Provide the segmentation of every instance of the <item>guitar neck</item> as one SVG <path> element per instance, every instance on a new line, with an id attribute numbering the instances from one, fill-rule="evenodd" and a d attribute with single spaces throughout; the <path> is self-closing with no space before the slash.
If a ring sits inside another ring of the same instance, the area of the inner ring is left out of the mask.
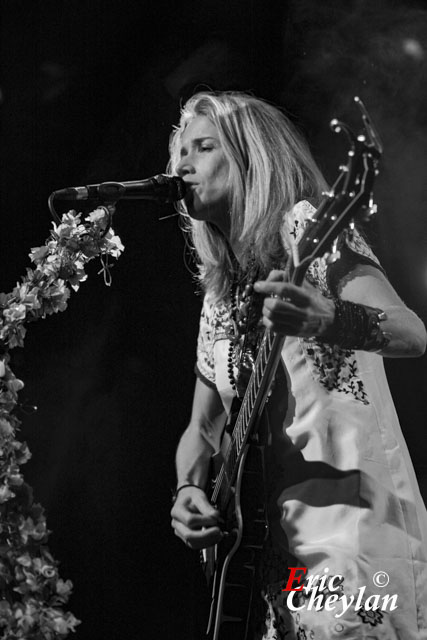
<path id="1" fill-rule="evenodd" d="M 231 496 L 231 489 L 235 480 L 240 460 L 245 446 L 254 434 L 260 417 L 264 408 L 268 395 L 280 358 L 285 337 L 277 335 L 266 329 L 263 335 L 254 366 L 242 403 L 238 416 L 231 435 L 231 440 L 226 453 L 223 464 L 217 478 L 211 498 L 212 503 L 217 504 L 220 510 L 224 510 Z"/>

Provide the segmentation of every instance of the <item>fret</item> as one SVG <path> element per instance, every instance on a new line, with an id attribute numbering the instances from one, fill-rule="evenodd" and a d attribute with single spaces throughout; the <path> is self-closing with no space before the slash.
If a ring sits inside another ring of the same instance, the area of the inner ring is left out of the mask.
<path id="1" fill-rule="evenodd" d="M 242 444 L 242 440 L 243 438 L 242 433 L 240 428 L 238 428 L 237 431 L 237 444 L 239 451 L 240 449 Z"/>
<path id="2" fill-rule="evenodd" d="M 234 444 L 237 451 L 240 449 L 239 437 L 239 433 L 238 429 L 235 428 L 234 433 L 233 431 L 234 439 Z"/>
<path id="3" fill-rule="evenodd" d="M 249 395 L 249 399 L 251 404 L 251 408 L 250 411 L 252 411 L 255 404 L 256 396 L 255 390 L 253 384 L 250 384 Z M 252 377 L 251 380 L 253 379 Z"/>
<path id="4" fill-rule="evenodd" d="M 262 369 L 262 373 L 264 374 L 267 364 L 268 357 L 266 351 L 264 343 L 260 352 L 260 368 Z"/>
<path id="5" fill-rule="evenodd" d="M 260 386 L 262 375 L 261 370 L 260 372 L 260 367 L 257 366 L 257 362 L 255 365 L 254 375 L 255 377 L 255 382 L 257 389 L 258 390 Z"/>
<path id="6" fill-rule="evenodd" d="M 244 443 L 245 436 L 245 432 L 244 423 L 242 422 L 239 428 L 240 440 L 239 451 L 240 451 Z"/>
<path id="7" fill-rule="evenodd" d="M 245 422 L 247 421 L 247 416 L 252 410 L 252 406 L 251 389 L 249 386 L 248 388 L 243 402 L 244 410 L 242 414 L 242 417 Z"/>
<path id="8" fill-rule="evenodd" d="M 240 429 L 242 428 L 242 424 L 246 421 L 249 409 L 247 399 L 246 401 L 246 397 L 243 401 L 239 418 L 238 424 Z"/>
<path id="9" fill-rule="evenodd" d="M 237 462 L 238 452 L 237 447 L 235 446 L 233 446 L 231 458 L 232 458 L 232 461 L 233 467 L 236 462 Z"/>
<path id="10" fill-rule="evenodd" d="M 245 410 L 244 419 L 239 420 L 239 432 L 241 436 L 241 440 L 243 443 L 245 435 L 246 431 L 246 425 L 250 412 L 248 407 L 247 406 Z"/>
<path id="11" fill-rule="evenodd" d="M 262 341 L 259 348 L 258 356 L 256 360 L 256 364 L 260 363 L 259 364 L 260 369 L 264 369 L 265 363 L 265 359 L 264 342 Z"/>

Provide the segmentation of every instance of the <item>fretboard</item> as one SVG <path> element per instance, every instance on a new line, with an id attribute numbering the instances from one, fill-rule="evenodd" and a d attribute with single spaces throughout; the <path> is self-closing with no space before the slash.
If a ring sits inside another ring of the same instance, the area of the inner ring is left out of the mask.
<path id="1" fill-rule="evenodd" d="M 238 416 L 232 431 L 230 443 L 226 452 L 222 466 L 217 477 L 211 498 L 212 503 L 217 505 L 220 510 L 224 510 L 228 503 L 236 476 L 241 457 L 245 446 L 255 433 L 259 417 L 264 407 L 268 394 L 280 357 L 283 344 L 285 337 L 276 335 L 268 330 L 265 330 L 254 366 L 242 403 Z"/>

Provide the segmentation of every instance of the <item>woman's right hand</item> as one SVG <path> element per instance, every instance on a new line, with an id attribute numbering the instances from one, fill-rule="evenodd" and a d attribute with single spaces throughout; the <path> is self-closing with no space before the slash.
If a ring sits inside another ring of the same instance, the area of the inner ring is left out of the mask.
<path id="1" fill-rule="evenodd" d="M 177 495 L 176 500 L 171 511 L 172 525 L 175 535 L 182 539 L 187 546 L 193 549 L 202 549 L 213 545 L 219 542 L 224 535 L 220 527 L 222 520 L 218 511 L 210 503 L 204 491 L 197 487 L 191 485 L 180 490 Z"/>

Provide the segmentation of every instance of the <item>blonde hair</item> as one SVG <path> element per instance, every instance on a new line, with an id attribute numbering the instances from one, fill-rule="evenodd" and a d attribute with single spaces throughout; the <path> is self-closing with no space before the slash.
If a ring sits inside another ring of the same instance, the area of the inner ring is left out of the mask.
<path id="1" fill-rule="evenodd" d="M 302 198 L 312 198 L 318 200 L 326 184 L 302 136 L 282 111 L 262 100 L 244 93 L 236 92 L 215 93 L 203 92 L 192 96 L 182 109 L 180 123 L 170 137 L 168 172 L 174 174 L 180 158 L 181 137 L 187 125 L 197 116 L 204 115 L 217 127 L 219 140 L 230 167 L 230 245 L 236 242 L 245 249 L 239 257 L 244 266 L 253 258 L 264 272 L 285 259 L 280 233 L 285 214 Z M 226 299 L 233 272 L 229 243 L 220 230 L 210 222 L 193 220 L 187 213 L 185 203 L 181 200 L 177 210 L 183 215 L 184 229 L 188 232 L 197 257 L 200 282 L 204 290 L 210 292 L 215 300 Z"/>

